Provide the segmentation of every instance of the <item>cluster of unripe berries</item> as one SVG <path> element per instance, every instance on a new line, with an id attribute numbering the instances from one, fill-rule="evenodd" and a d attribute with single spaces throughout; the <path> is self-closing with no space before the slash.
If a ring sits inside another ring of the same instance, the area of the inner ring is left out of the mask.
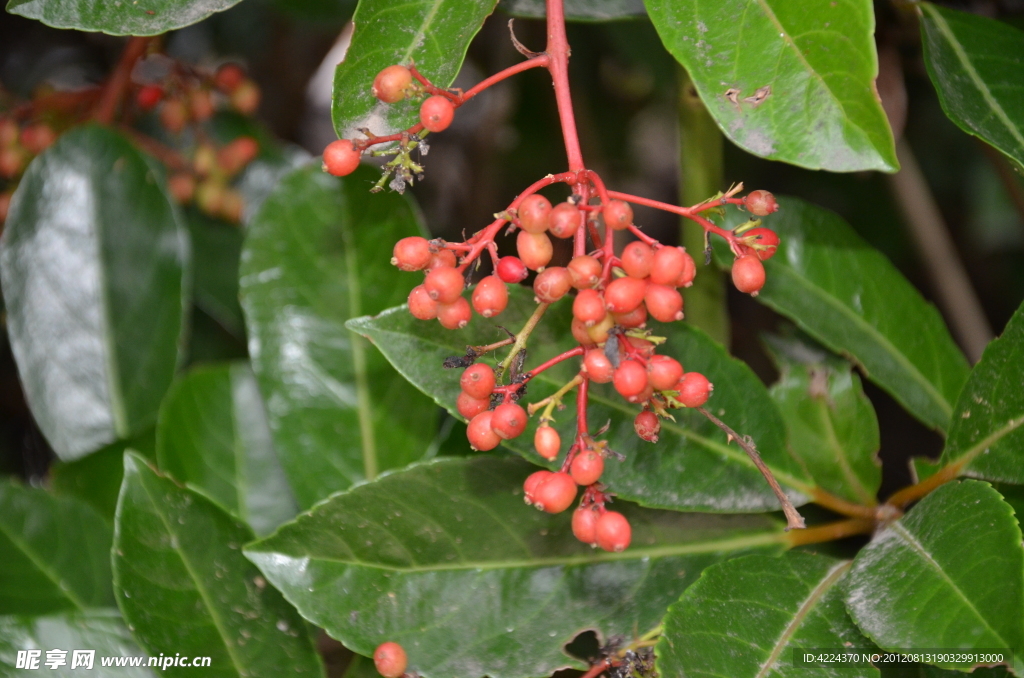
<path id="1" fill-rule="evenodd" d="M 225 106 L 244 115 L 253 115 L 260 104 L 260 91 L 257 85 L 247 77 L 241 67 L 236 64 L 223 64 L 211 77 L 173 77 L 161 83 L 152 83 L 141 85 L 136 93 L 136 103 L 143 112 L 156 111 L 161 124 L 171 134 L 179 134 L 189 123 L 201 123 L 210 119 L 218 107 Z"/>
<path id="2" fill-rule="evenodd" d="M 0 193 L 0 223 L 5 222 L 14 188 L 13 185 L 24 171 L 30 160 L 54 143 L 58 135 L 48 123 L 38 121 L 20 125 L 13 117 L 0 117 L 0 181 L 7 185 Z"/>
<path id="3" fill-rule="evenodd" d="M 392 104 L 397 103 L 411 96 L 419 96 L 427 93 L 426 88 L 414 79 L 411 69 L 401 65 L 394 65 L 384 68 L 375 78 L 372 91 L 376 98 L 385 103 Z M 448 128 L 453 120 L 458 98 L 454 95 L 442 93 L 426 97 L 420 106 L 419 117 L 421 127 L 430 132 L 440 132 Z M 359 145 L 348 139 L 340 139 L 329 144 L 325 149 L 323 155 L 323 169 L 334 176 L 345 176 L 355 171 L 359 164 L 362 150 Z"/>
<path id="4" fill-rule="evenodd" d="M 208 142 L 202 142 L 193 149 L 190 169 L 173 173 L 168 180 L 168 188 L 173 197 L 181 204 L 194 203 L 199 210 L 210 216 L 234 223 L 240 222 L 244 206 L 244 200 L 240 192 L 230 186 L 231 180 L 259 154 L 259 144 L 253 137 L 242 136 L 219 148 Z"/>

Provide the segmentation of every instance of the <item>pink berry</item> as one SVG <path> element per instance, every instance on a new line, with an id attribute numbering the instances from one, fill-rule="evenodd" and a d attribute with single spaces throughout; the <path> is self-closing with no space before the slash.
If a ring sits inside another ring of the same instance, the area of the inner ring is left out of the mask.
<path id="1" fill-rule="evenodd" d="M 631 541 L 631 528 L 628 521 L 622 514 L 612 511 L 606 511 L 598 520 L 595 527 L 596 539 L 599 547 L 609 552 L 620 552 L 628 548 Z"/>
<path id="2" fill-rule="evenodd" d="M 325 149 L 323 155 L 323 170 L 335 176 L 346 176 L 352 173 L 358 168 L 360 161 L 360 152 L 354 148 L 352 141 L 347 139 L 341 139 L 330 143 Z"/>
<path id="3" fill-rule="evenodd" d="M 432 299 L 443 304 L 450 304 L 460 297 L 465 285 L 465 281 L 462 273 L 454 268 L 441 267 L 432 270 L 426 275 L 424 286 Z"/>
<path id="4" fill-rule="evenodd" d="M 538 486 L 534 492 L 535 503 L 540 509 L 550 513 L 559 513 L 567 509 L 574 501 L 577 491 L 577 486 L 568 473 L 559 472 L 553 473 Z"/>
<path id="5" fill-rule="evenodd" d="M 471 321 L 472 313 L 469 302 L 464 297 L 457 297 L 455 301 L 450 304 L 438 304 L 438 313 L 437 318 L 441 325 L 447 329 L 453 330 L 464 328 Z"/>
<path id="6" fill-rule="evenodd" d="M 560 436 L 556 430 L 550 426 L 546 425 L 539 426 L 535 432 L 534 445 L 539 455 L 548 460 L 554 460 L 558 455 L 560 448 Z"/>
<path id="7" fill-rule="evenodd" d="M 460 387 L 463 392 L 474 398 L 481 399 L 489 399 L 495 386 L 496 382 L 495 376 L 493 370 L 489 365 L 482 363 L 476 363 L 467 368 L 460 377 Z"/>
<path id="8" fill-rule="evenodd" d="M 552 208 L 550 201 L 544 196 L 537 194 L 533 194 L 523 199 L 518 208 L 518 216 L 521 228 L 528 233 L 543 233 L 548 230 Z"/>
<path id="9" fill-rule="evenodd" d="M 509 284 L 515 284 L 520 282 L 528 276 L 529 271 L 521 259 L 514 256 L 506 256 L 499 259 L 496 269 L 496 273 L 501 280 Z"/>
<path id="10" fill-rule="evenodd" d="M 735 287 L 741 292 L 756 296 L 762 288 L 766 279 L 765 271 L 760 259 L 756 254 L 745 254 L 734 261 L 731 274 Z"/>
<path id="11" fill-rule="evenodd" d="M 504 311 L 508 302 L 508 293 L 505 283 L 497 276 L 492 275 L 484 278 L 478 283 L 472 294 L 472 304 L 475 311 L 485 318 L 489 318 L 497 315 Z"/>
<path id="12" fill-rule="evenodd" d="M 745 205 L 750 212 L 758 216 L 766 216 L 778 210 L 778 205 L 774 197 L 770 192 L 763 190 L 755 190 L 746 196 L 745 201 Z"/>
<path id="13" fill-rule="evenodd" d="M 408 88 L 412 82 L 412 72 L 403 65 L 393 65 L 385 68 L 375 77 L 372 87 L 372 91 L 375 97 L 384 102 L 391 104 L 399 102 L 406 97 Z"/>
<path id="14" fill-rule="evenodd" d="M 623 270 L 631 277 L 639 279 L 647 278 L 651 272 L 654 255 L 655 254 L 652 248 L 639 240 L 628 244 L 624 249 L 621 258 Z"/>
<path id="15" fill-rule="evenodd" d="M 491 425 L 493 411 L 488 410 L 480 413 L 471 419 L 467 428 L 467 438 L 472 448 L 478 451 L 489 451 L 497 447 L 501 443 L 501 438 L 492 430 Z"/>
<path id="16" fill-rule="evenodd" d="M 495 408 L 491 422 L 492 430 L 503 440 L 513 439 L 522 434 L 526 427 L 528 419 L 526 412 L 519 404 L 507 402 Z"/>
<path id="17" fill-rule="evenodd" d="M 575 510 L 572 519 L 572 527 L 574 536 L 580 541 L 593 546 L 597 546 L 596 531 L 596 525 L 599 518 L 598 512 L 593 507 L 581 507 Z"/>
<path id="18" fill-rule="evenodd" d="M 634 421 L 634 427 L 635 431 L 640 438 L 649 442 L 657 442 L 660 429 L 660 421 L 656 414 L 648 410 L 644 410 L 637 415 Z"/>
<path id="19" fill-rule="evenodd" d="M 679 394 L 676 398 L 686 407 L 699 407 L 705 404 L 713 390 L 713 386 L 704 375 L 696 372 L 685 373 L 676 388 Z"/>
<path id="20" fill-rule="evenodd" d="M 448 128 L 453 119 L 455 110 L 454 106 L 448 98 L 440 95 L 435 95 L 426 99 L 421 106 L 420 111 L 420 121 L 423 126 L 431 132 L 437 133 L 443 131 Z"/>
<path id="21" fill-rule="evenodd" d="M 394 642 L 385 642 L 376 648 L 373 656 L 376 669 L 384 678 L 399 678 L 404 674 L 407 667 L 407 656 L 402 646 Z"/>
<path id="22" fill-rule="evenodd" d="M 648 386 L 648 378 L 645 368 L 636 360 L 623 360 L 615 371 L 613 377 L 613 384 L 616 390 L 625 398 L 635 397 L 643 392 Z"/>
<path id="23" fill-rule="evenodd" d="M 475 398 L 464 392 L 460 392 L 456 402 L 457 412 L 468 420 L 472 420 L 476 415 L 488 409 L 490 402 L 490 398 L 479 399 Z"/>
<path id="24" fill-rule="evenodd" d="M 604 469 L 604 460 L 602 456 L 598 451 L 591 449 L 584 449 L 576 455 L 570 467 L 570 472 L 571 476 L 576 483 L 581 486 L 587 486 L 597 482 L 600 478 Z"/>
<path id="25" fill-rule="evenodd" d="M 410 313 L 419 320 L 431 320 L 437 318 L 438 308 L 437 302 L 430 298 L 429 294 L 423 285 L 418 285 L 409 293 L 408 302 Z"/>
<path id="26" fill-rule="evenodd" d="M 415 236 L 400 239 L 394 246 L 391 264 L 404 271 L 422 270 L 429 265 L 433 256 L 428 241 L 424 238 Z"/>
<path id="27" fill-rule="evenodd" d="M 619 200 L 612 200 L 604 206 L 603 215 L 607 226 L 614 230 L 623 230 L 633 223 L 633 210 L 629 204 Z"/>

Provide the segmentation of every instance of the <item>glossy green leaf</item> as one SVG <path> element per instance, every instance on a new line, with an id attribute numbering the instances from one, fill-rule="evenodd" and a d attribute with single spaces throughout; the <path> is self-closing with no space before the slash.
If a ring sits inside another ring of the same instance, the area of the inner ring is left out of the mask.
<path id="1" fill-rule="evenodd" d="M 120 438 L 126 438 L 151 424 L 177 365 L 183 328 L 187 236 L 162 186 L 158 168 L 115 131 L 91 125 L 73 129 L 31 164 L 16 192 L 6 224 L 0 251 L 0 274 L 6 303 L 9 337 L 32 414 L 58 456 L 66 460 L 78 458 Z"/>
<path id="2" fill-rule="evenodd" d="M 791 552 L 779 557 L 747 556 L 709 567 L 668 611 L 665 617 L 663 633 L 655 649 L 658 674 L 666 676 L 726 676 L 734 678 L 796 677 L 877 678 L 879 671 L 873 667 L 794 667 L 793 654 L 794 649 L 860 647 L 869 646 L 844 609 L 842 579 L 850 567 L 850 562 L 802 552 Z"/>
<path id="3" fill-rule="evenodd" d="M 592 432 L 609 422 L 611 427 L 602 438 L 626 460 L 607 459 L 602 481 L 620 496 L 649 507 L 718 512 L 757 512 L 778 509 L 778 500 L 739 446 L 727 444 L 725 435 L 695 411 L 674 410 L 675 422 L 663 420 L 660 441 L 654 445 L 638 439 L 632 423 L 640 408 L 625 401 L 608 385 L 591 385 L 587 418 Z M 785 449 L 784 423 L 761 382 L 745 364 L 729 357 L 723 348 L 686 323 L 655 326 L 655 334 L 668 338 L 659 352 L 678 358 L 687 369 L 705 374 L 716 386 L 707 407 L 736 431 L 753 438 L 763 458 L 797 503 L 805 502 L 812 485 L 802 469 Z M 459 388 L 459 371 L 442 369 L 444 357 L 464 353 L 466 345 L 485 345 L 504 337 L 498 326 L 520 328 L 536 306 L 530 289 L 511 287 L 508 309 L 491 321 L 476 316 L 466 329 L 450 332 L 435 322 L 416 321 L 403 306 L 374 317 L 352 320 L 348 326 L 369 338 L 411 382 L 453 413 Z M 531 337 L 527 369 L 576 344 L 569 332 L 572 300 L 566 299 L 551 307 Z M 573 359 L 542 373 L 530 382 L 525 402 L 538 402 L 574 377 L 581 361 Z M 565 449 L 575 430 L 575 395 L 565 398 L 566 410 L 554 414 Z M 535 416 L 524 434 L 506 445 L 536 463 L 546 463 L 534 451 L 532 442 L 537 421 Z"/>
<path id="4" fill-rule="evenodd" d="M 908 514 L 877 533 L 870 544 L 860 551 L 848 576 L 847 607 L 856 624 L 880 647 L 890 650 L 901 648 L 1014 648 L 1014 670 L 1019 676 L 1024 669 L 1024 659 L 1018 649 L 1024 646 L 1024 554 L 1021 532 L 1010 507 L 991 486 L 978 480 L 948 482 L 924 498 Z"/>
<path id="5" fill-rule="evenodd" d="M 86 675 L 95 678 L 151 678 L 155 673 L 148 667 L 102 666 L 105 658 L 130 658 L 143 657 L 143 653 L 134 642 L 115 609 L 89 611 L 85 613 L 70 613 L 41 617 L 0 617 L 0 678 L 11 678 L 37 674 L 67 678 Z M 16 669 L 19 650 L 40 650 L 38 670 Z M 52 668 L 46 665 L 47 651 L 55 649 L 66 650 L 65 665 Z M 90 669 L 86 664 L 75 665 L 75 650 L 95 650 Z"/>
<path id="6" fill-rule="evenodd" d="M 969 372 L 968 363 L 956 345 L 937 310 L 904 278 L 884 255 L 869 246 L 836 214 L 792 198 L 779 198 L 780 211 L 765 219 L 765 225 L 778 232 L 781 242 L 776 255 L 765 263 L 767 281 L 757 299 L 789 318 L 819 342 L 857 364 L 865 375 L 898 400 L 912 415 L 933 428 L 947 430 L 954 403 Z M 748 220 L 749 214 L 730 209 L 725 220 L 729 228 Z M 726 248 L 718 248 L 719 261 L 733 262 Z"/>
<path id="7" fill-rule="evenodd" d="M 924 2 L 920 4 L 922 41 L 925 63 L 946 115 L 964 131 L 982 139 L 1004 153 L 1024 170 L 1024 90 L 1019 86 L 1024 78 L 1024 32 L 1000 21 Z"/>
<path id="8" fill-rule="evenodd" d="M 111 528 L 89 505 L 70 497 L 55 497 L 42 490 L 24 487 L 7 480 L 0 480 L 0 615 L 40 615 L 67 609 L 80 610 L 112 605 L 110 560 Z"/>
<path id="9" fill-rule="evenodd" d="M 598 22 L 640 18 L 647 14 L 642 0 L 565 0 L 564 5 L 566 21 L 591 22 Z M 507 14 L 517 17 L 539 19 L 546 18 L 546 9 L 545 0 L 500 0 L 499 9 Z"/>
<path id="10" fill-rule="evenodd" d="M 244 338 L 245 328 L 238 296 L 238 270 L 243 238 L 243 234 L 237 225 L 230 225 L 203 215 L 196 210 L 190 210 L 186 217 L 192 245 L 193 273 L 193 297 L 195 305 L 212 318 L 226 330 L 237 337 Z"/>
<path id="11" fill-rule="evenodd" d="M 152 471 L 144 459 L 129 451 L 124 458 L 125 477 L 118 505 L 114 539 L 114 583 L 118 604 L 137 641 L 152 655 L 171 652 L 211 657 L 211 666 L 202 673 L 219 677 L 321 676 L 323 671 L 301 617 L 241 554 L 241 546 L 253 538 L 252 532 L 199 493 L 183 488 Z M 190 675 L 196 671 L 191 667 L 169 667 L 165 675 Z"/>
<path id="12" fill-rule="evenodd" d="M 7 12 L 38 20 L 49 26 L 87 31 L 97 31 L 113 35 L 157 35 L 196 23 L 217 12 L 223 11 L 237 4 L 241 0 L 145 0 L 129 2 L 111 2 L 107 0 L 8 0 Z"/>
<path id="13" fill-rule="evenodd" d="M 699 2 L 695 0 L 645 0 L 647 11 L 666 48 L 685 66 L 708 110 L 728 138 L 752 154 L 813 169 L 837 171 L 874 170 L 895 171 L 898 167 L 892 134 L 875 89 L 878 66 L 874 40 L 874 12 L 869 0 L 810 5 L 782 0 L 737 0 L 733 2 Z"/>
<path id="14" fill-rule="evenodd" d="M 582 665 L 562 652 L 563 645 L 584 629 L 595 629 L 602 640 L 655 627 L 667 607 L 706 566 L 734 553 L 779 546 L 782 536 L 777 524 L 763 517 L 689 515 L 614 506 L 627 512 L 633 529 L 633 544 L 621 554 L 595 551 L 572 537 L 569 511 L 553 517 L 523 504 L 521 484 L 534 467 L 518 459 L 481 456 L 423 463 L 336 495 L 268 538 L 246 547 L 246 554 L 305 616 L 355 651 L 369 656 L 377 644 L 388 639 L 402 644 L 409 656 L 409 667 L 426 678 L 502 678 L 549 675 L 556 668 Z"/>
<path id="15" fill-rule="evenodd" d="M 415 0 L 397 5 L 391 0 L 361 0 L 353 18 L 355 29 L 345 59 L 337 67 L 334 79 L 332 117 L 338 137 L 354 138 L 360 128 L 369 128 L 374 134 L 391 134 L 418 123 L 419 98 L 411 98 L 392 106 L 379 101 L 371 94 L 374 77 L 384 68 L 393 64 L 415 65 L 422 74 L 438 87 L 448 87 L 454 80 L 462 64 L 470 42 L 494 8 L 498 0 Z"/>
<path id="16" fill-rule="evenodd" d="M 989 344 L 967 381 L 956 404 L 948 437 L 941 461 L 945 464 L 957 464 L 960 473 L 988 480 L 1024 484 L 1024 410 L 1024 339 L 1024 306 L 1020 306 L 1000 336 Z"/>
<path id="17" fill-rule="evenodd" d="M 375 171 L 366 168 L 341 181 L 311 165 L 286 177 L 250 223 L 241 263 L 241 292 L 249 336 L 250 355 L 265 399 L 277 453 L 300 506 L 307 508 L 326 496 L 387 469 L 403 466 L 422 456 L 436 431 L 438 410 L 403 379 L 363 339 L 345 329 L 345 320 L 366 313 L 375 313 L 405 300 L 417 277 L 402 273 L 389 264 L 393 245 L 399 238 L 421 234 L 420 215 L 411 200 L 393 193 L 374 195 L 367 191 Z"/>
<path id="18" fill-rule="evenodd" d="M 161 470 L 199 490 L 247 523 L 257 535 L 265 535 L 297 513 L 297 508 L 275 452 L 263 402 L 254 376 L 246 362 L 195 367 L 170 390 L 161 408 L 157 430 L 157 460 Z"/>
<path id="19" fill-rule="evenodd" d="M 778 382 L 771 387 L 770 392 L 786 422 L 789 449 L 800 459 L 817 485 L 832 494 L 852 502 L 870 506 L 877 503 L 876 496 L 881 483 L 881 465 L 877 457 L 880 444 L 879 426 L 873 406 L 863 392 L 859 376 L 854 372 L 850 363 L 802 341 L 770 337 L 768 343 L 781 374 Z"/>
<path id="20" fill-rule="evenodd" d="M 49 480 L 52 491 L 56 494 L 76 497 L 91 504 L 109 523 L 113 523 L 117 500 L 123 476 L 123 454 L 128 443 L 119 441 L 85 457 L 69 462 L 56 462 L 49 468 Z"/>
<path id="21" fill-rule="evenodd" d="M 964 672 L 916 663 L 890 663 L 881 664 L 881 678 L 964 678 Z M 1011 675 L 1003 665 L 994 667 L 979 667 L 970 672 L 971 678 L 1005 678 Z"/>

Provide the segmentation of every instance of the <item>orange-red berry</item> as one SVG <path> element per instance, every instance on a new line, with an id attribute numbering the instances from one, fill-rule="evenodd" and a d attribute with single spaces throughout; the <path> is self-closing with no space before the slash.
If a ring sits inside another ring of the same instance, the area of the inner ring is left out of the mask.
<path id="1" fill-rule="evenodd" d="M 411 236 L 400 239 L 394 246 L 391 264 L 404 271 L 411 271 L 422 270 L 430 264 L 433 255 L 428 242 L 425 238 L 417 236 Z"/>
<path id="2" fill-rule="evenodd" d="M 589 327 L 593 326 L 605 318 L 607 311 L 604 305 L 604 301 L 599 292 L 592 289 L 584 289 L 579 291 L 573 302 L 573 316 L 583 322 L 585 326 Z"/>
<path id="3" fill-rule="evenodd" d="M 572 286 L 572 279 L 567 269 L 562 267 L 550 267 L 539 273 L 534 282 L 534 291 L 537 299 L 543 303 L 552 303 L 566 295 Z"/>
<path id="4" fill-rule="evenodd" d="M 604 550 L 612 552 L 620 552 L 628 548 L 631 541 L 631 528 L 628 521 L 622 514 L 612 511 L 605 511 L 598 520 L 595 527 L 596 538 L 598 546 Z"/>
<path id="5" fill-rule="evenodd" d="M 648 381 L 654 389 L 661 390 L 672 390 L 682 377 L 684 372 L 681 364 L 676 360 L 668 356 L 660 355 L 654 355 L 649 360 L 647 366 Z"/>
<path id="6" fill-rule="evenodd" d="M 335 176 L 347 176 L 358 168 L 360 161 L 360 152 L 354 146 L 351 140 L 341 139 L 330 143 L 323 151 L 323 170 Z"/>
<path id="7" fill-rule="evenodd" d="M 164 94 L 163 88 L 157 85 L 145 85 L 141 87 L 136 95 L 136 101 L 138 105 L 143 111 L 147 111 L 151 110 L 157 106 L 163 98 Z"/>
<path id="8" fill-rule="evenodd" d="M 539 426 L 535 433 L 534 442 L 535 448 L 540 456 L 550 461 L 555 459 L 558 455 L 561 443 L 560 436 L 556 430 L 550 426 L 546 425 Z"/>
<path id="9" fill-rule="evenodd" d="M 393 65 L 385 68 L 376 75 L 372 87 L 372 93 L 377 99 L 390 104 L 397 103 L 405 98 L 413 77 L 409 69 L 401 65 Z"/>
<path id="10" fill-rule="evenodd" d="M 634 429 L 638 436 L 642 439 L 649 442 L 657 442 L 660 429 L 660 421 L 657 415 L 653 412 L 649 410 L 644 410 L 638 414 L 634 420 Z"/>
<path id="11" fill-rule="evenodd" d="M 613 374 L 613 384 L 616 390 L 624 397 L 628 399 L 640 395 L 648 386 L 648 379 L 646 369 L 636 360 L 623 360 Z"/>
<path id="12" fill-rule="evenodd" d="M 573 258 L 568 264 L 567 267 L 572 277 L 572 285 L 577 289 L 585 289 L 595 287 L 600 281 L 603 269 L 601 263 L 595 258 L 589 255 L 582 255 Z"/>
<path id="13" fill-rule="evenodd" d="M 245 136 L 236 138 L 220 149 L 217 153 L 217 163 L 223 171 L 230 175 L 235 174 L 255 159 L 259 152 L 259 145 L 256 139 L 252 137 Z"/>
<path id="14" fill-rule="evenodd" d="M 498 315 L 507 308 L 508 298 L 508 293 L 506 285 L 498 276 L 492 275 L 484 278 L 478 283 L 472 294 L 472 305 L 475 311 L 484 317 L 488 318 Z"/>
<path id="15" fill-rule="evenodd" d="M 375 666 L 378 672 L 385 678 L 399 678 L 404 674 L 407 667 L 407 656 L 402 646 L 394 642 L 385 642 L 375 649 L 373 657 Z"/>
<path id="16" fill-rule="evenodd" d="M 680 279 L 688 278 L 687 283 L 692 282 L 696 270 L 692 257 L 681 247 L 662 247 L 655 252 L 653 257 L 650 276 L 652 283 L 664 285 L 677 286 Z"/>
<path id="17" fill-rule="evenodd" d="M 752 245 L 757 245 L 751 249 L 756 253 L 760 260 L 765 261 L 775 255 L 778 245 L 780 241 L 778 235 L 770 229 L 761 227 L 752 229 L 744 234 L 743 239 Z"/>
<path id="18" fill-rule="evenodd" d="M 234 92 L 245 79 L 245 73 L 239 65 L 232 63 L 226 63 L 219 67 L 214 76 L 214 85 L 221 91 L 227 94 Z"/>
<path id="19" fill-rule="evenodd" d="M 574 501 L 577 491 L 577 486 L 568 473 L 558 472 L 552 474 L 542 481 L 534 491 L 535 505 L 539 508 L 549 513 L 559 513 L 567 509 Z"/>
<path id="20" fill-rule="evenodd" d="M 746 196 L 745 200 L 745 204 L 748 210 L 755 215 L 760 216 L 766 216 L 778 210 L 778 205 L 774 197 L 770 192 L 763 190 L 755 190 Z"/>
<path id="21" fill-rule="evenodd" d="M 529 270 L 523 262 L 518 257 L 512 256 L 506 256 L 499 259 L 496 269 L 496 273 L 500 279 L 509 284 L 515 284 L 520 282 L 528 276 Z"/>
<path id="22" fill-rule="evenodd" d="M 535 271 L 547 266 L 553 255 L 553 244 L 546 233 L 532 234 L 521 230 L 517 236 L 517 251 L 520 259 L 527 268 Z"/>
<path id="23" fill-rule="evenodd" d="M 502 440 L 509 440 L 515 438 L 522 434 L 526 427 L 528 420 L 527 412 L 520 405 L 510 402 L 506 402 L 494 409 L 491 421 L 491 427 Z"/>
<path id="24" fill-rule="evenodd" d="M 574 536 L 580 541 L 593 546 L 597 546 L 596 527 L 599 516 L 598 511 L 591 506 L 577 508 L 574 512 L 572 520 L 572 528 Z"/>
<path id="25" fill-rule="evenodd" d="M 595 348 L 587 351 L 584 356 L 583 364 L 583 368 L 588 378 L 595 383 L 608 383 L 612 381 L 614 370 L 611 362 L 608 358 L 603 349 Z"/>
<path id="26" fill-rule="evenodd" d="M 521 228 L 528 233 L 543 233 L 548 230 L 552 208 L 550 201 L 542 195 L 533 194 L 523 199 L 518 208 L 518 216 Z"/>
<path id="27" fill-rule="evenodd" d="M 683 299 L 681 295 L 675 288 L 664 285 L 650 284 L 647 288 L 644 298 L 645 305 L 650 315 L 660 322 L 671 322 L 683 319 Z"/>
<path id="28" fill-rule="evenodd" d="M 447 329 L 460 329 L 466 326 L 470 322 L 472 315 L 470 304 L 464 297 L 457 297 L 455 301 L 449 304 L 438 303 L 437 318 L 441 325 Z"/>
<path id="29" fill-rule="evenodd" d="M 428 272 L 424 281 L 424 286 L 432 299 L 442 304 L 452 304 L 459 298 L 465 286 L 465 281 L 462 273 L 455 268 L 439 267 Z"/>
<path id="30" fill-rule="evenodd" d="M 462 374 L 460 378 L 460 386 L 462 391 L 474 398 L 481 399 L 489 399 L 496 384 L 496 379 L 493 370 L 489 365 L 482 363 L 475 363 L 466 369 Z"/>
<path id="31" fill-rule="evenodd" d="M 443 131 L 449 127 L 453 119 L 455 110 L 454 106 L 448 98 L 440 95 L 435 95 L 426 99 L 420 107 L 420 122 L 428 131 L 436 133 Z"/>
<path id="32" fill-rule="evenodd" d="M 699 407 L 705 404 L 713 390 L 713 386 L 704 375 L 696 372 L 685 373 L 680 381 L 676 386 L 678 393 L 677 399 L 686 407 Z"/>
<path id="33" fill-rule="evenodd" d="M 582 213 L 575 205 L 570 202 L 562 202 L 554 207 L 550 214 L 549 230 L 552 235 L 562 239 L 566 239 L 574 236 L 582 222 Z"/>
<path id="34" fill-rule="evenodd" d="M 616 200 L 611 200 L 605 206 L 603 210 L 603 214 L 606 225 L 614 230 L 623 230 L 633 223 L 633 211 L 630 205 L 624 201 Z"/>
<path id="35" fill-rule="evenodd" d="M 479 413 L 470 420 L 467 429 L 467 438 L 472 448 L 478 451 L 489 451 L 497 447 L 500 443 L 501 439 L 491 426 L 493 411 L 488 410 Z"/>
<path id="36" fill-rule="evenodd" d="M 645 281 L 629 277 L 623 277 L 613 281 L 606 287 L 604 296 L 607 310 L 617 314 L 627 313 L 637 308 L 643 301 L 647 286 Z"/>
<path id="37" fill-rule="evenodd" d="M 570 473 L 572 478 L 578 485 L 585 486 L 590 485 L 598 481 L 602 474 L 604 469 L 604 460 L 602 455 L 597 451 L 589 448 L 581 451 L 577 454 L 570 466 Z"/>
<path id="38" fill-rule="evenodd" d="M 641 279 L 645 278 L 650 275 L 652 267 L 654 255 L 654 251 L 651 247 L 640 241 L 635 241 L 628 244 L 624 249 L 621 257 L 622 267 L 629 277 Z"/>
<path id="39" fill-rule="evenodd" d="M 536 494 L 537 490 L 553 473 L 546 470 L 539 470 L 528 476 L 524 482 L 524 502 L 530 505 L 536 505 Z"/>
<path id="40" fill-rule="evenodd" d="M 635 328 L 643 326 L 647 322 L 648 313 L 645 305 L 642 302 L 637 308 L 626 313 L 612 314 L 613 319 L 615 324 L 625 328 Z"/>
<path id="41" fill-rule="evenodd" d="M 472 419 L 478 414 L 485 411 L 489 408 L 490 398 L 479 399 L 475 398 L 464 392 L 460 392 L 456 401 L 456 408 L 459 413 L 468 420 Z"/>
<path id="42" fill-rule="evenodd" d="M 438 308 L 437 302 L 432 299 L 426 289 L 423 285 L 418 285 L 412 289 L 408 297 L 408 304 L 410 312 L 415 318 L 422 320 L 431 320 L 437 318 Z"/>
<path id="43" fill-rule="evenodd" d="M 750 253 L 737 258 L 733 264 L 731 275 L 735 286 L 740 292 L 756 295 L 762 288 L 766 279 L 765 270 L 758 255 Z"/>

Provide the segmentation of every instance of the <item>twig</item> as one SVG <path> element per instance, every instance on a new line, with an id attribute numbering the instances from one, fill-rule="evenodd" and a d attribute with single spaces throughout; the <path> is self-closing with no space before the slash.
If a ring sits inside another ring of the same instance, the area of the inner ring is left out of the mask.
<path id="1" fill-rule="evenodd" d="M 783 491 L 771 472 L 762 460 L 755 447 L 750 440 L 742 437 L 727 425 L 701 406 L 697 410 L 734 440 L 745 452 L 764 477 L 779 500 L 783 511 L 787 518 L 787 531 L 791 529 L 802 529 L 806 528 L 804 520 Z"/>
<path id="2" fill-rule="evenodd" d="M 874 520 L 855 518 L 804 529 L 787 535 L 787 541 L 790 547 L 832 541 L 851 536 L 871 533 L 875 528 L 876 524 Z"/>
<path id="3" fill-rule="evenodd" d="M 905 138 L 896 142 L 897 156 L 902 168 L 899 172 L 888 177 L 889 183 L 906 223 L 925 264 L 932 284 L 945 315 L 971 363 L 976 363 L 992 337 L 993 333 L 933 196 L 911 149 Z"/>
<path id="4" fill-rule="evenodd" d="M 110 124 L 113 120 L 118 107 L 129 83 L 131 72 L 137 60 L 143 56 L 153 37 L 133 37 L 128 42 L 115 69 L 105 85 L 93 116 L 96 121 L 105 124 Z"/>
<path id="5" fill-rule="evenodd" d="M 503 373 L 508 369 L 516 355 L 524 349 L 529 338 L 550 304 L 546 303 L 540 303 L 537 308 L 517 335 L 515 344 L 506 358 L 499 366 L 499 372 Z"/>

